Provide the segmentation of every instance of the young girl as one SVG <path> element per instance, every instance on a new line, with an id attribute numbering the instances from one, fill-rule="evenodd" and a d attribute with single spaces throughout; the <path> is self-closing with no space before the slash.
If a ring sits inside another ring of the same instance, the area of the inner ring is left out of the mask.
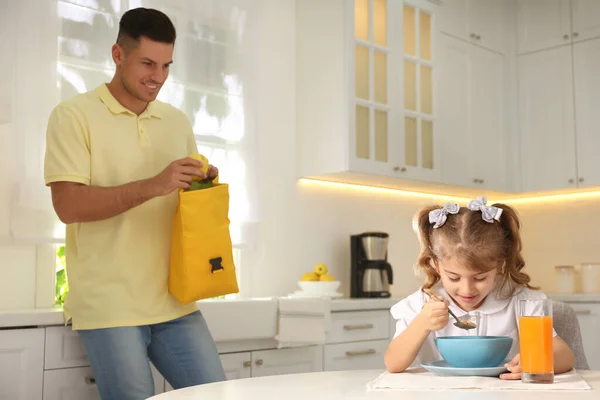
<path id="1" fill-rule="evenodd" d="M 425 272 L 426 278 L 422 288 L 390 308 L 396 321 L 396 333 L 385 354 L 385 364 L 389 372 L 401 372 L 412 365 L 442 359 L 434 342 L 434 337 L 475 335 L 490 336 L 509 336 L 513 338 L 513 345 L 508 356 L 511 360 L 506 366 L 509 372 L 501 375 L 501 379 L 520 379 L 521 375 L 519 352 L 518 315 L 517 305 L 519 299 L 537 299 L 547 297 L 529 285 L 530 277 L 522 271 L 525 266 L 521 253 L 520 223 L 515 212 L 511 207 L 501 204 L 486 207 L 486 198 L 482 197 L 470 202 L 466 208 L 450 203 L 442 208 L 436 206 L 423 209 L 417 215 L 418 235 L 421 246 L 417 267 Z M 568 372 L 574 366 L 575 357 L 564 341 L 554 333 L 554 373 Z M 455 327 L 449 320 L 448 306 L 459 319 L 466 319 L 477 323 L 477 328 L 469 331 Z M 429 289 L 445 301 L 433 300 L 422 289 Z"/>

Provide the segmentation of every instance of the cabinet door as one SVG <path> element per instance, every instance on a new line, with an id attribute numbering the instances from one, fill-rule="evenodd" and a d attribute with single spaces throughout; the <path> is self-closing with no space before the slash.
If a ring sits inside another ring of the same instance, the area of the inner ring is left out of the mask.
<path id="1" fill-rule="evenodd" d="M 556 48 L 519 56 L 518 60 L 519 80 L 519 123 L 521 142 L 521 179 L 523 191 L 533 191 L 576 187 L 576 175 L 573 94 L 573 79 L 570 45 Z"/>
<path id="2" fill-rule="evenodd" d="M 597 151 L 600 147 L 600 76 L 597 69 L 600 64 L 600 39 L 574 44 L 573 54 L 574 58 L 575 90 L 575 104 L 577 151 L 578 186 L 580 187 L 600 185 L 600 158 Z"/>
<path id="3" fill-rule="evenodd" d="M 470 78 L 471 102 L 470 116 L 471 154 L 467 157 L 463 152 L 463 157 L 472 158 L 473 162 L 471 175 L 475 181 L 473 186 L 498 191 L 506 191 L 508 167 L 507 163 L 505 138 L 508 133 L 506 129 L 504 105 L 504 56 L 500 54 L 475 46 L 471 46 L 471 62 L 472 66 Z"/>
<path id="4" fill-rule="evenodd" d="M 68 368 L 44 371 L 44 387 L 43 400 L 101 400 L 100 395 L 92 374 L 91 368 L 87 367 L 81 367 L 77 368 Z"/>
<path id="5" fill-rule="evenodd" d="M 471 78 L 472 74 L 471 53 L 471 45 L 461 40 L 442 34 L 440 38 L 440 51 L 441 61 L 440 68 L 439 113 L 440 139 L 442 143 L 440 147 L 442 168 L 442 181 L 448 184 L 464 186 L 473 186 L 475 177 L 472 173 L 473 153 L 471 146 Z"/>
<path id="6" fill-rule="evenodd" d="M 337 344 L 329 344 L 324 346 L 324 371 L 330 371 L 354 370 L 375 369 L 385 369 L 384 359 L 384 355 L 390 341 L 387 339 L 385 340 L 371 341 Z"/>
<path id="7" fill-rule="evenodd" d="M 572 306 L 577 314 L 583 341 L 584 349 L 590 369 L 595 370 L 600 370 L 600 342 L 597 338 L 597 335 L 600 330 L 600 303 L 571 303 L 570 305 Z"/>
<path id="8" fill-rule="evenodd" d="M 251 377 L 251 352 L 243 352 L 241 353 L 221 354 L 220 357 L 225 373 L 227 380 L 242 379 Z M 173 390 L 172 386 L 167 382 L 165 380 L 165 392 Z"/>
<path id="9" fill-rule="evenodd" d="M 29 400 L 38 400 L 42 398 L 43 378 L 44 340 L 45 331 L 42 327 L 38 329 L 20 329 L 0 331 L 0 399 Z"/>
<path id="10" fill-rule="evenodd" d="M 320 372 L 323 368 L 323 359 L 322 346 L 311 346 L 311 347 L 279 349 L 252 352 L 252 377 L 313 372 Z"/>
<path id="11" fill-rule="evenodd" d="M 439 12 L 440 31 L 461 39 L 501 53 L 505 52 L 505 42 L 507 26 L 507 2 L 494 0 L 455 0 L 444 2 Z"/>
<path id="12" fill-rule="evenodd" d="M 497 52 L 504 54 L 506 50 L 506 39 L 508 32 L 507 16 L 508 10 L 506 1 L 488 0 L 469 0 L 469 21 L 470 27 L 469 38 L 476 44 Z"/>
<path id="13" fill-rule="evenodd" d="M 571 0 L 571 11 L 572 21 L 573 41 L 580 41 L 600 37 L 600 1 L 596 0 Z"/>
<path id="14" fill-rule="evenodd" d="M 571 32 L 569 0 L 518 0 L 517 5 L 517 37 L 518 53 L 520 54 L 553 47 L 571 42 Z"/>

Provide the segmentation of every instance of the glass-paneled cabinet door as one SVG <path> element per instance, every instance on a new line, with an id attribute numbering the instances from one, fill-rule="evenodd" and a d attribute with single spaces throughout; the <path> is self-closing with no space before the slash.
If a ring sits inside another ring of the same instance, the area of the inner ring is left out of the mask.
<path id="1" fill-rule="evenodd" d="M 399 58 L 401 54 L 399 45 L 394 51 L 394 41 L 393 14 L 399 15 L 398 1 L 386 0 L 355 0 L 353 12 L 354 34 L 350 44 L 354 58 L 351 88 L 353 86 L 350 99 L 351 155 L 351 167 L 354 171 L 393 176 L 393 167 L 397 162 L 391 149 L 396 146 L 393 133 L 398 131 L 398 122 L 394 120 L 393 113 L 399 111 L 399 101 L 393 78 L 395 67 L 393 57 Z"/>
<path id="2" fill-rule="evenodd" d="M 400 142 L 394 150 L 400 153 L 400 164 L 395 167 L 398 176 L 404 176 L 415 179 L 436 180 L 439 174 L 437 149 L 439 141 L 436 136 L 435 81 L 437 61 L 435 55 L 435 10 L 429 1 L 404 1 L 402 7 L 402 62 L 400 66 L 402 83 L 398 89 L 402 93 L 401 100 L 401 112 L 396 115 L 401 121 L 399 125 L 400 137 Z"/>

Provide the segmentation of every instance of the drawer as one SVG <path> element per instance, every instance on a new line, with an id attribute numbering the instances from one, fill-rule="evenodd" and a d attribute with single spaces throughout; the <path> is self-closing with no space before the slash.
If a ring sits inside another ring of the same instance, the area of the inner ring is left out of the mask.
<path id="1" fill-rule="evenodd" d="M 45 369 L 47 370 L 64 368 L 81 367 L 89 366 L 89 362 L 83 344 L 79 335 L 69 327 L 48 327 L 46 331 L 45 356 Z"/>
<path id="2" fill-rule="evenodd" d="M 385 369 L 384 356 L 386 350 L 389 344 L 389 340 L 378 340 L 376 341 L 367 341 L 354 343 L 330 344 L 324 346 L 324 371 L 360 370 L 371 369 Z"/>
<path id="3" fill-rule="evenodd" d="M 100 395 L 94 380 L 90 367 L 80 367 L 78 368 L 69 368 L 45 371 L 44 374 L 43 400 L 56 400 L 67 399 L 90 400 L 100 400 Z"/>
<path id="4" fill-rule="evenodd" d="M 379 310 L 375 311 L 337 312 L 331 313 L 331 329 L 327 336 L 327 343 L 341 343 L 370 340 L 385 339 L 389 339 L 389 312 L 386 310 Z"/>

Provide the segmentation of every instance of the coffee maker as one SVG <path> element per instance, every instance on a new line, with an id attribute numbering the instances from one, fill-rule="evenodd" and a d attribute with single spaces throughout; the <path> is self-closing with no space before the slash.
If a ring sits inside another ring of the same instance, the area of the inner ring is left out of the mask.
<path id="1" fill-rule="evenodd" d="M 387 298 L 391 296 L 389 289 L 389 285 L 393 283 L 393 275 L 391 266 L 387 261 L 387 249 L 389 234 L 382 232 L 367 232 L 355 235 L 351 235 L 351 298 Z"/>

